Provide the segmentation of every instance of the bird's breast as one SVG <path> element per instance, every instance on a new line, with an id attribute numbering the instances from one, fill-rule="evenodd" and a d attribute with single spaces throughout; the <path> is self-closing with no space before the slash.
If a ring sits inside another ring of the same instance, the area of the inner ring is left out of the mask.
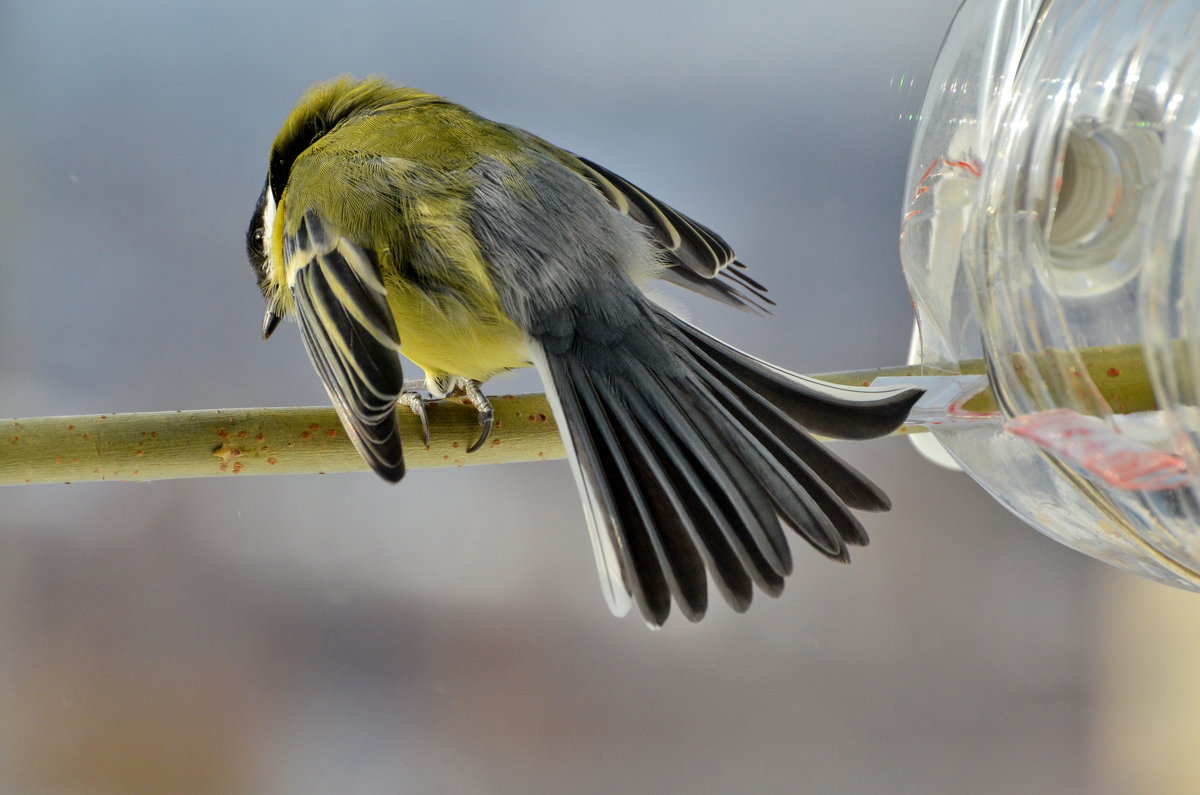
<path id="1" fill-rule="evenodd" d="M 388 284 L 388 300 L 393 312 L 403 354 L 428 373 L 453 375 L 483 381 L 498 373 L 530 365 L 527 336 L 503 311 L 492 292 L 467 286 L 455 288 L 444 285 L 422 285 L 400 278 Z"/>

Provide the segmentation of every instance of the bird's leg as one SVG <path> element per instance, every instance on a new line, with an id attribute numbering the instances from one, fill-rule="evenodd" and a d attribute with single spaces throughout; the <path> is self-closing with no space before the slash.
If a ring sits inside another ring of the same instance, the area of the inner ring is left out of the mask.
<path id="1" fill-rule="evenodd" d="M 396 404 L 408 407 L 420 420 L 422 428 L 424 443 L 425 447 L 430 444 L 430 432 L 428 419 L 425 404 L 425 400 L 419 392 L 414 390 L 406 390 L 400 394 Z"/>
<path id="2" fill-rule="evenodd" d="M 494 410 L 491 403 L 481 390 L 481 382 L 469 379 L 461 379 L 459 387 L 478 413 L 478 423 L 482 429 L 479 438 L 466 452 L 472 453 L 478 450 L 488 438 L 492 428 L 494 416 Z"/>

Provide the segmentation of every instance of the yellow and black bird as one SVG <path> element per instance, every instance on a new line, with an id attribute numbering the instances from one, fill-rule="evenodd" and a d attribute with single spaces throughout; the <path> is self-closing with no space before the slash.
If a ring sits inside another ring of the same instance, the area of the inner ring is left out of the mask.
<path id="1" fill-rule="evenodd" d="M 248 255 L 267 303 L 264 337 L 286 316 L 296 317 L 307 350 L 357 450 L 381 477 L 396 482 L 405 472 L 395 406 L 404 402 L 424 418 L 420 395 L 404 391 L 399 352 L 423 369 L 430 395 L 466 394 L 479 411 L 482 443 L 491 426 L 491 407 L 479 386 L 496 373 L 536 365 L 560 427 L 583 503 L 605 595 L 614 614 L 624 615 L 634 601 L 650 626 L 662 625 L 675 601 L 688 620 L 698 621 L 706 611 L 708 575 L 735 611 L 749 607 L 754 583 L 771 596 L 778 595 L 793 564 L 784 528 L 789 527 L 830 558 L 848 561 L 848 545 L 865 545 L 868 537 L 851 510 L 880 511 L 890 506 L 881 490 L 809 435 L 862 439 L 888 434 L 903 422 L 920 389 L 869 390 L 836 386 L 793 374 L 714 339 L 649 299 L 642 290 L 662 278 L 735 306 L 758 306 L 767 299 L 722 238 L 610 171 L 515 127 L 490 121 L 440 97 L 377 79 L 340 78 L 310 88 L 286 120 L 271 149 L 267 178 L 247 235 Z"/>

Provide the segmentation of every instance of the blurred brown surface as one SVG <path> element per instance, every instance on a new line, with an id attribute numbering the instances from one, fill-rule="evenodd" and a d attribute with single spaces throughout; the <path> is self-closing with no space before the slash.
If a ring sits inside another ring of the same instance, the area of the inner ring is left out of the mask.
<path id="1" fill-rule="evenodd" d="M 762 599 L 743 617 L 718 606 L 696 627 L 674 619 L 659 633 L 606 615 L 566 469 L 560 463 L 432 473 L 394 490 L 357 476 L 307 478 L 302 493 L 284 479 L 251 481 L 43 487 L 32 495 L 56 503 L 79 498 L 89 521 L 9 530 L 2 538 L 0 700 L 6 738 L 0 769 L 14 792 L 396 792 L 659 791 L 954 792 L 969 778 L 979 792 L 1083 792 L 1090 696 L 1087 671 L 1088 562 L 1015 525 L 960 477 L 927 468 L 899 440 L 849 450 L 860 466 L 878 467 L 898 507 L 870 524 L 876 541 L 845 568 L 805 555 L 781 600 Z M 411 495 L 461 486 L 497 517 L 456 524 L 437 522 L 447 511 Z M 944 497 L 936 506 L 893 473 L 916 468 Z M 536 474 L 542 493 L 531 507 L 526 486 Z M 347 504 L 358 505 L 354 524 L 343 520 Z"/>

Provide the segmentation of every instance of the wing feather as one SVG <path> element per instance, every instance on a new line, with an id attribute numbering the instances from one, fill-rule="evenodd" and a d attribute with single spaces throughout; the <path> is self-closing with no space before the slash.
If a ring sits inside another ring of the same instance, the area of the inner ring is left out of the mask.
<path id="1" fill-rule="evenodd" d="M 388 480 L 399 480 L 405 472 L 395 405 L 403 389 L 403 376 L 398 356 L 399 340 L 373 253 L 348 238 L 341 236 L 317 210 L 310 208 L 284 227 L 284 248 L 288 283 L 294 299 L 304 344 L 353 443 L 373 469 Z"/>
<path id="2" fill-rule="evenodd" d="M 596 188 L 614 208 L 642 224 L 663 252 L 669 266 L 662 275 L 663 279 L 735 307 L 761 312 L 774 303 L 766 295 L 766 288 L 743 273 L 744 265 L 737 261 L 733 248 L 712 230 L 655 198 L 619 175 L 585 158 L 575 156 L 582 168 L 581 175 Z"/>

